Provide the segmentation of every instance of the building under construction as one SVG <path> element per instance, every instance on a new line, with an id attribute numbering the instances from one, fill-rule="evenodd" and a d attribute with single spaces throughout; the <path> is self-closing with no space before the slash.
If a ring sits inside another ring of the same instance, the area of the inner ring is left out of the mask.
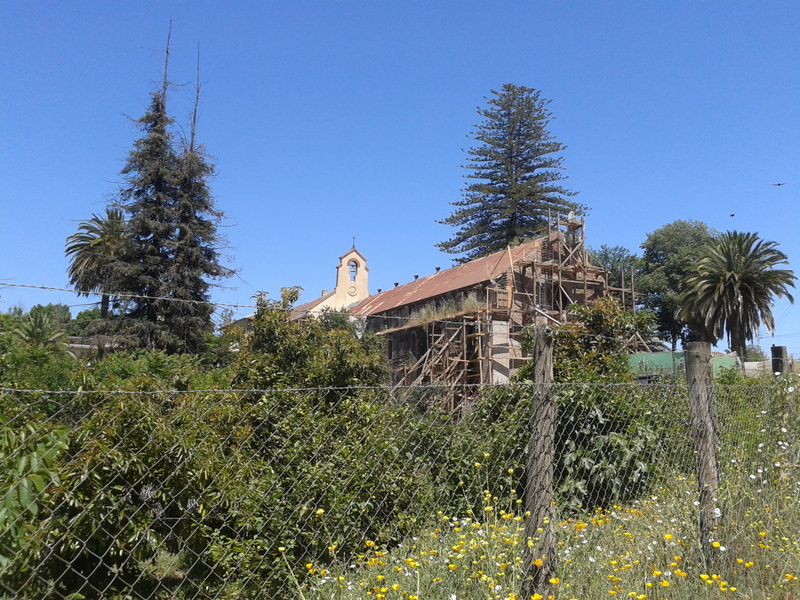
<path id="1" fill-rule="evenodd" d="M 423 277 L 369 297 L 350 308 L 350 314 L 367 318 L 367 328 L 385 338 L 388 357 L 394 373 L 394 384 L 399 387 L 423 384 L 445 383 L 452 388 L 464 384 L 495 384 L 507 382 L 526 360 L 521 351 L 519 332 L 527 325 L 568 322 L 569 307 L 574 304 L 586 304 L 607 294 L 606 270 L 591 263 L 584 244 L 584 224 L 582 219 L 571 217 L 552 219 L 546 232 L 535 239 L 479 259 Z M 451 394 L 449 402 L 453 410 L 466 398 L 466 394 Z"/>

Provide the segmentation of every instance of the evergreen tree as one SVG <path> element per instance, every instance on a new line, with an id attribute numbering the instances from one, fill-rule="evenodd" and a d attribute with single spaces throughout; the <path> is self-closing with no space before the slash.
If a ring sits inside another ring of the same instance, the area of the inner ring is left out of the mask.
<path id="1" fill-rule="evenodd" d="M 454 237 L 437 245 L 444 252 L 465 255 L 456 261 L 463 262 L 500 250 L 517 243 L 519 239 L 533 236 L 547 221 L 548 216 L 570 211 L 582 211 L 584 207 L 567 199 L 575 194 L 558 183 L 566 178 L 562 171 L 562 158 L 557 155 L 565 148 L 546 129 L 552 116 L 546 107 L 549 101 L 541 97 L 538 90 L 506 83 L 488 99 L 488 107 L 477 109 L 483 120 L 471 135 L 479 144 L 467 151 L 469 158 L 465 168 L 471 171 L 464 177 L 476 181 L 464 187 L 462 200 L 451 203 L 457 208 L 452 215 L 439 222 L 459 228 Z"/>
<path id="2" fill-rule="evenodd" d="M 125 332 L 147 348 L 161 348 L 178 349 L 181 341 L 170 332 L 172 314 L 175 308 L 172 298 L 175 290 L 171 284 L 174 277 L 172 255 L 175 233 L 174 206 L 179 194 L 179 162 L 174 147 L 173 136 L 169 129 L 172 121 L 165 112 L 165 89 L 152 94 L 147 113 L 137 121 L 144 135 L 135 144 L 121 173 L 126 183 L 120 191 L 119 204 L 128 215 L 128 236 L 132 245 L 130 274 L 125 284 L 126 292 L 136 296 L 129 301 L 125 315 L 132 319 L 126 323 Z"/>
<path id="3" fill-rule="evenodd" d="M 174 297 L 186 301 L 174 307 L 172 331 L 184 340 L 192 340 L 191 348 L 196 349 L 201 344 L 205 333 L 209 332 L 213 307 L 208 303 L 210 284 L 208 279 L 218 280 L 231 276 L 233 271 L 221 265 L 217 246 L 221 240 L 215 225 L 223 215 L 214 208 L 214 201 L 207 180 L 216 173 L 202 147 L 197 146 L 195 139 L 197 104 L 196 100 L 192 121 L 190 138 L 178 158 L 178 196 L 174 207 L 176 223 L 172 267 L 169 279 L 173 281 L 175 292 Z M 197 100 L 200 91 L 198 83 Z"/>
<path id="4" fill-rule="evenodd" d="M 213 330 L 209 290 L 212 281 L 230 276 L 233 272 L 219 264 L 217 224 L 222 215 L 216 209 L 206 180 L 215 172 L 201 148 L 196 147 L 194 140 L 196 112 L 192 123 L 191 140 L 179 151 L 170 127 L 173 122 L 166 112 L 167 81 L 164 86 L 152 95 L 147 113 L 137 121 L 144 135 L 135 142 L 122 173 L 126 181 L 120 192 L 119 205 L 128 215 L 128 234 L 132 247 L 132 266 L 125 288 L 131 295 L 124 332 L 144 347 L 172 352 L 195 352 L 201 349 L 207 334 Z"/>

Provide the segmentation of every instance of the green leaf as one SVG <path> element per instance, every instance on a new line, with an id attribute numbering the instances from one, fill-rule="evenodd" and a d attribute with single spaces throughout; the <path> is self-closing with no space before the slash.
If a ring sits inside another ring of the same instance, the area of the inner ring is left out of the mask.
<path id="1" fill-rule="evenodd" d="M 41 475 L 36 473 L 32 473 L 28 477 L 33 485 L 34 489 L 38 492 L 42 492 L 45 488 L 47 484 L 45 480 Z"/>
<path id="2" fill-rule="evenodd" d="M 5 494 L 4 501 L 4 506 L 10 510 L 15 508 L 19 505 L 18 498 L 18 494 L 14 494 L 14 487 L 12 486 L 7 489 Z"/>
<path id="3" fill-rule="evenodd" d="M 31 473 L 35 473 L 39 471 L 39 461 L 36 455 L 37 454 L 30 454 L 29 457 L 30 465 L 30 469 Z"/>
<path id="4" fill-rule="evenodd" d="M 34 500 L 32 486 L 30 479 L 27 477 L 21 479 L 17 487 L 19 502 L 23 509 L 27 509 L 34 517 L 38 512 L 38 507 Z"/>

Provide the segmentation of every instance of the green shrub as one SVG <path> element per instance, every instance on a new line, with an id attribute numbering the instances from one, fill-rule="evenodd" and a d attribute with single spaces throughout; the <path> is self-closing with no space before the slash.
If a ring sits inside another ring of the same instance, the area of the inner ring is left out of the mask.
<path id="1" fill-rule="evenodd" d="M 66 449 L 66 430 L 31 419 L 12 419 L 6 415 L 0 414 L 0 491 L 0 573 L 4 588 L 18 591 L 29 577 L 25 563 L 33 557 L 39 549 L 38 531 L 41 525 L 43 507 L 51 501 L 54 488 L 60 485 L 59 477 L 54 468 L 55 459 Z"/>

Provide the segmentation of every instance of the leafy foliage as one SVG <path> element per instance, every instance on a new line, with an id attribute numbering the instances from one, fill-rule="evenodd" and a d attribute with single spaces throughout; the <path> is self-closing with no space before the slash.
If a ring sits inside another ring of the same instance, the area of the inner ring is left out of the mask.
<path id="1" fill-rule="evenodd" d="M 0 354 L 0 387 L 47 390 L 71 389 L 71 381 L 77 366 L 75 359 L 67 353 L 46 348 L 31 346 L 13 338 L 13 335 L 0 336 L 0 348 L 6 347 L 5 351 Z"/>
<path id="2" fill-rule="evenodd" d="M 96 329 L 96 324 L 101 320 L 101 310 L 98 306 L 78 312 L 75 317 L 70 322 L 68 328 L 70 335 L 75 336 L 90 336 Z"/>
<path id="3" fill-rule="evenodd" d="M 607 270 L 607 283 L 609 287 L 620 288 L 630 287 L 630 270 L 638 268 L 640 259 L 623 246 L 616 246 L 610 247 L 604 244 L 597 249 L 588 249 L 591 256 L 598 264 Z"/>
<path id="4" fill-rule="evenodd" d="M 291 320 L 290 308 L 299 296 L 299 288 L 283 288 L 281 300 L 269 300 L 264 293 L 257 296 L 257 309 L 252 332 L 246 335 L 235 366 L 235 385 L 261 389 L 288 387 L 342 388 L 383 384 L 388 373 L 381 350 L 372 334 L 366 333 L 359 340 L 349 323 L 344 330 L 336 325 L 336 320 L 329 314 L 321 321 L 310 319 Z"/>
<path id="5" fill-rule="evenodd" d="M 678 317 L 679 299 L 686 278 L 692 269 L 702 248 L 717 235 L 703 222 L 678 220 L 668 224 L 648 234 L 642 246 L 643 252 L 641 267 L 637 275 L 636 283 L 637 291 L 645 294 L 643 304 L 656 315 L 657 327 L 661 338 L 671 343 L 674 352 L 678 341 L 689 341 L 694 335 L 685 321 Z"/>
<path id="6" fill-rule="evenodd" d="M 553 355 L 555 382 L 577 382 L 598 381 L 619 382 L 632 381 L 626 354 L 636 351 L 643 344 L 652 341 L 654 330 L 653 314 L 648 311 L 636 311 L 624 310 L 613 298 L 602 298 L 587 305 L 574 305 L 570 307 L 574 320 L 556 328 Z M 532 349 L 534 330 L 530 328 L 523 331 L 523 350 L 528 353 Z M 526 380 L 532 376 L 533 365 L 529 363 L 520 368 L 519 377 Z"/>
<path id="7" fill-rule="evenodd" d="M 66 355 L 73 357 L 67 346 L 67 331 L 52 319 L 46 311 L 40 310 L 30 312 L 21 319 L 13 332 L 19 340 L 29 347 L 31 351 L 44 355 L 48 353 L 54 353 Z"/>
<path id="8" fill-rule="evenodd" d="M 65 442 L 66 432 L 64 428 L 45 425 L 34 419 L 29 419 L 21 426 L 16 425 L 8 416 L 0 413 L 0 424 L 2 428 L 0 435 L 0 496 L 2 500 L 0 507 L 0 569 L 8 569 L 14 561 L 22 563 L 31 556 L 29 546 L 39 524 L 41 507 L 50 503 L 54 487 L 60 484 L 58 476 L 54 469 L 55 458 L 68 447 Z"/>
<path id="9" fill-rule="evenodd" d="M 556 494 L 562 504 L 574 508 L 606 507 L 635 498 L 647 490 L 657 472 L 657 457 L 662 454 L 660 428 L 655 421 L 655 406 L 662 407 L 663 401 L 648 401 L 648 390 L 639 390 L 628 385 L 622 385 L 615 388 L 598 388 L 583 384 L 562 386 L 557 397 L 558 415 L 557 430 L 563 433 L 556 439 Z"/>
<path id="10" fill-rule="evenodd" d="M 732 349 L 741 357 L 745 357 L 747 341 L 753 341 L 762 322 L 771 333 L 775 326 L 772 308 L 775 296 L 793 299 L 787 288 L 793 287 L 796 278 L 791 270 L 774 268 L 779 265 L 788 264 L 788 257 L 777 248 L 777 242 L 766 242 L 758 238 L 757 233 L 725 232 L 704 248 L 696 265 L 687 278 L 680 299 L 679 318 L 689 323 L 709 341 L 715 343 L 726 333 Z"/>
<path id="11" fill-rule="evenodd" d="M 383 392 L 362 392 L 356 396 L 346 396 L 334 405 L 314 393 L 290 393 L 274 392 L 263 395 L 255 405 L 245 404 L 247 419 L 236 429 L 242 444 L 241 458 L 235 469 L 226 471 L 231 477 L 211 504 L 224 509 L 216 514 L 226 522 L 208 530 L 211 558 L 225 574 L 224 579 L 245 582 L 237 591 L 241 598 L 265 589 L 279 590 L 287 580 L 287 566 L 327 560 L 327 545 L 336 545 L 336 556 L 355 558 L 363 547 L 358 541 L 365 538 L 381 544 L 394 544 L 418 528 L 430 515 L 435 490 L 429 461 L 436 446 L 425 419 L 414 419 L 412 407 L 392 405 Z M 275 551 L 276 540 L 285 549 L 286 565 Z M 403 437 L 386 435 L 403 427 Z"/>
<path id="12" fill-rule="evenodd" d="M 658 437 L 652 421 L 652 411 L 644 401 L 645 395 L 624 385 L 617 388 L 590 386 L 587 382 L 624 383 L 633 381 L 628 367 L 627 354 L 643 340 L 650 340 L 653 332 L 653 317 L 648 311 L 626 311 L 611 298 L 603 298 L 586 306 L 578 305 L 571 307 L 575 321 L 555 328 L 553 356 L 555 381 L 568 385 L 560 386 L 556 400 L 558 415 L 555 470 L 559 497 L 566 506 L 606 506 L 611 502 L 637 496 L 648 484 Z M 533 329 L 523 332 L 524 349 L 529 352 L 533 342 Z M 529 363 L 520 370 L 519 379 L 531 378 L 533 365 Z"/>
<path id="13" fill-rule="evenodd" d="M 568 199 L 575 194 L 559 184 L 565 177 L 562 173 L 562 159 L 556 155 L 565 148 L 546 129 L 552 115 L 546 108 L 549 101 L 541 97 L 539 90 L 505 83 L 499 91 L 492 91 L 493 96 L 487 100 L 488 108 L 477 109 L 483 120 L 471 135 L 478 145 L 468 150 L 467 178 L 476 180 L 463 190 L 463 199 L 452 203 L 456 210 L 440 223 L 459 228 L 454 237 L 436 246 L 446 252 L 465 255 L 458 261 L 463 262 L 518 244 L 521 238 L 532 237 L 546 222 L 550 211 L 556 214 L 583 208 Z"/>
<path id="14" fill-rule="evenodd" d="M 81 390 L 70 397 L 17 394 L 1 398 L 0 411 L 15 417 L 14 428 L 30 420 L 48 447 L 63 442 L 48 469 L 54 475 L 37 496 L 37 515 L 22 510 L 24 558 L 3 570 L 4 584 L 20 597 L 124 597 L 132 592 L 145 598 L 188 597 L 248 598 L 281 596 L 288 579 L 308 577 L 304 565 L 356 561 L 367 538 L 380 547 L 392 548 L 429 525 L 439 509 L 453 514 L 479 510 L 484 491 L 523 490 L 531 393 L 525 383 L 485 390 L 462 419 L 439 411 L 429 388 L 418 401 L 394 398 L 384 386 L 385 370 L 381 343 L 340 312 L 326 313 L 321 320 L 291 320 L 291 309 L 299 290 L 287 287 L 278 301 L 260 295 L 252 332 L 236 334 L 240 347 L 232 365 L 210 369 L 204 357 L 143 350 L 118 352 L 62 374 L 61 386 Z M 627 385 L 604 396 L 577 386 L 558 397 L 564 437 L 559 443 L 557 474 L 560 502 L 567 506 L 607 503 L 644 491 L 655 476 L 652 457 L 661 431 L 647 428 L 655 400 Z M 593 331 L 618 331 L 626 321 L 610 305 L 582 318 Z M 46 414 L 49 430 L 39 426 L 45 416 L 27 418 L 23 413 L 33 403 Z M 220 393 L 191 390 L 229 388 L 232 380 L 240 391 Z M 22 372 L 0 371 L 17 385 Z"/>
<path id="15" fill-rule="evenodd" d="M 48 303 L 47 305 L 35 304 L 28 312 L 29 315 L 40 313 L 47 316 L 54 324 L 60 327 L 66 327 L 69 323 L 71 319 L 71 314 L 70 307 L 65 304 L 56 304 Z M 20 318 L 21 318 L 25 315 L 19 314 Z"/>
<path id="16" fill-rule="evenodd" d="M 756 345 L 749 345 L 746 347 L 744 360 L 747 361 L 757 362 L 769 360 L 770 357 L 766 354 L 760 346 Z"/>

